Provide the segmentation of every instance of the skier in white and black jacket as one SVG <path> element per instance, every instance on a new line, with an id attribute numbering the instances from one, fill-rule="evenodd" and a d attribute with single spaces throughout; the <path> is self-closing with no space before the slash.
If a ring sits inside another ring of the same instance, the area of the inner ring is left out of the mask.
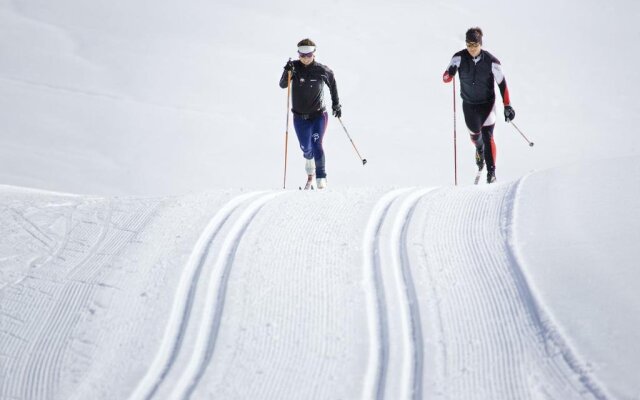
<path id="1" fill-rule="evenodd" d="M 496 148 L 493 136 L 493 132 L 496 120 L 494 80 L 498 85 L 504 106 L 504 115 L 507 122 L 515 118 L 515 112 L 511 106 L 507 84 L 499 60 L 487 51 L 482 49 L 482 30 L 477 27 L 469 29 L 466 33 L 466 48 L 454 54 L 449 65 L 443 75 L 443 82 L 450 83 L 456 73 L 459 73 L 459 78 L 463 103 L 463 111 L 467 127 L 470 131 L 471 139 L 476 148 L 476 162 L 479 170 L 483 169 L 485 162 L 487 167 L 487 183 L 493 183 L 496 179 L 495 174 Z"/>
<path id="2" fill-rule="evenodd" d="M 291 87 L 293 122 L 303 155 L 306 160 L 305 170 L 310 179 L 315 174 L 318 189 L 326 188 L 325 154 L 322 144 L 327 125 L 328 119 L 323 97 L 323 90 L 325 83 L 329 89 L 331 95 L 333 115 L 338 118 L 342 117 L 335 77 L 331 69 L 315 60 L 315 43 L 309 39 L 304 39 L 298 43 L 299 60 L 287 62 L 280 80 L 280 88 L 287 88 L 288 82 L 288 72 L 292 73 Z"/>

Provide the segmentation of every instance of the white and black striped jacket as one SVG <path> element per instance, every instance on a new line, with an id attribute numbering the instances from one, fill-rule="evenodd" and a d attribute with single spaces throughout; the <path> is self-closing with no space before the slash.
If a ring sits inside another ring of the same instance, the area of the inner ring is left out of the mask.
<path id="1" fill-rule="evenodd" d="M 481 50 L 480 54 L 474 59 L 465 48 L 464 49 L 454 54 L 445 74 L 453 77 L 458 71 L 461 89 L 461 96 L 464 102 L 468 104 L 478 104 L 493 103 L 495 99 L 494 81 L 498 84 L 504 105 L 510 105 L 509 93 L 500 62 L 497 58 L 487 51 Z"/>

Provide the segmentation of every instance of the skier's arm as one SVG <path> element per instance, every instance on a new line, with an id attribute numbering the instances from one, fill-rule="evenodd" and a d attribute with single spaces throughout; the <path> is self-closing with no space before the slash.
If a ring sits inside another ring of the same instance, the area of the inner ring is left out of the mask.
<path id="1" fill-rule="evenodd" d="M 510 102 L 509 91 L 507 85 L 506 80 L 503 73 L 501 65 L 499 62 L 492 62 L 492 70 L 495 80 L 498 85 L 502 98 L 504 106 L 509 106 Z"/>
<path id="2" fill-rule="evenodd" d="M 449 65 L 445 71 L 442 78 L 443 82 L 447 83 L 451 82 L 451 81 L 455 75 L 456 74 L 461 62 L 461 58 L 462 57 L 457 54 L 453 56 Z"/>
<path id="3" fill-rule="evenodd" d="M 279 84 L 281 88 L 287 88 L 289 82 L 288 81 L 288 72 L 294 73 L 295 72 L 295 68 L 293 63 L 292 62 L 290 58 L 289 61 L 285 64 L 283 73 L 281 77 L 280 82 Z"/>
<path id="4" fill-rule="evenodd" d="M 288 84 L 288 71 L 285 70 L 283 73 L 279 84 L 281 88 L 287 88 Z"/>
<path id="5" fill-rule="evenodd" d="M 510 103 L 510 99 L 509 92 L 505 78 L 500 64 L 497 60 L 492 63 L 492 70 L 495 80 L 499 87 L 503 102 L 504 107 L 504 111 L 505 121 L 509 122 L 515 118 L 515 112 L 513 108 Z"/>
<path id="6" fill-rule="evenodd" d="M 338 93 L 337 86 L 333 72 L 333 71 L 327 68 L 326 73 L 326 83 L 329 88 L 331 96 L 332 102 L 332 107 L 334 110 L 340 108 L 340 105 Z"/>

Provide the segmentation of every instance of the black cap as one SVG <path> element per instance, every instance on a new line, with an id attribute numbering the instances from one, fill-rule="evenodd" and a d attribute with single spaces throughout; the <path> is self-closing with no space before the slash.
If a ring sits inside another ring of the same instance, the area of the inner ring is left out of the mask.
<path id="1" fill-rule="evenodd" d="M 482 30 L 478 27 L 474 27 L 467 30 L 465 37 L 466 42 L 477 43 L 481 45 L 482 45 L 482 38 L 483 34 Z"/>

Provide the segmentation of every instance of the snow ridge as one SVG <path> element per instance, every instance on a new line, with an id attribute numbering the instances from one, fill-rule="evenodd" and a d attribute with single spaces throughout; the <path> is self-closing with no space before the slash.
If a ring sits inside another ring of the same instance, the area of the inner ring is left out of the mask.
<path id="1" fill-rule="evenodd" d="M 130 400 L 147 399 L 153 396 L 175 362 L 183 340 L 191 315 L 196 289 L 203 266 L 209 253 L 210 246 L 220 232 L 226 221 L 231 217 L 232 213 L 244 203 L 264 192 L 253 192 L 237 196 L 232 199 L 215 214 L 199 238 L 187 262 L 175 295 L 175 299 L 163 340 L 152 364 L 130 397 Z"/>
<path id="2" fill-rule="evenodd" d="M 408 249 L 408 226 L 418 201 L 433 189 L 423 189 L 411 193 L 400 205 L 392 230 L 391 250 L 394 263 L 393 267 L 398 303 L 404 311 L 398 314 L 401 320 L 403 339 L 400 343 L 402 344 L 402 367 L 400 376 L 401 382 L 401 390 L 398 399 L 422 399 L 423 371 L 423 363 L 424 355 L 420 313 L 418 298 L 411 271 Z"/>
<path id="3" fill-rule="evenodd" d="M 230 230 L 217 257 L 206 291 L 207 297 L 194 350 L 188 365 L 180 377 L 170 397 L 175 398 L 190 398 L 198 383 L 205 371 L 212 357 L 214 352 L 225 300 L 226 286 L 237 248 L 250 223 L 262 207 L 268 202 L 276 197 L 284 194 L 286 192 L 269 192 L 260 196 L 249 204 Z"/>
<path id="4" fill-rule="evenodd" d="M 368 288 L 367 292 L 368 298 L 367 305 L 370 337 L 369 352 L 370 360 L 364 384 L 363 398 L 422 398 L 422 382 L 423 350 L 420 315 L 416 292 L 411 274 L 407 249 L 407 228 L 418 200 L 433 189 L 409 189 L 394 190 L 381 197 L 371 213 L 364 236 L 363 256 Z M 404 199 L 399 206 L 392 209 L 397 200 L 404 195 Z M 383 229 L 385 225 L 390 225 L 389 232 Z M 399 371 L 391 376 L 388 371 Z M 382 268 L 390 264 L 393 268 Z"/>

